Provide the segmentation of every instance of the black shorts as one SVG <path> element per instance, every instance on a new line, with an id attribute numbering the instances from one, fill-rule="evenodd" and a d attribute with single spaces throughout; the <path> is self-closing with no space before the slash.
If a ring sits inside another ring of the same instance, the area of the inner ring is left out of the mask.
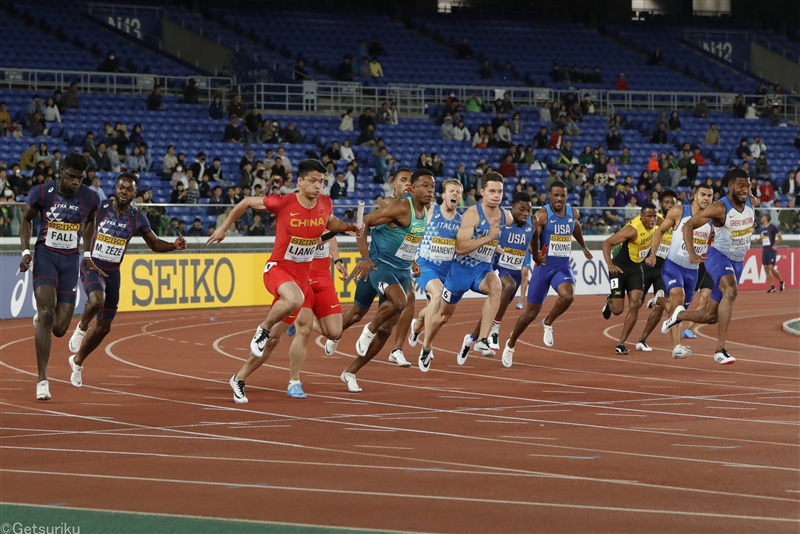
<path id="1" fill-rule="evenodd" d="M 643 286 L 643 290 L 646 295 L 652 287 L 653 294 L 660 290 L 666 290 L 661 276 L 664 259 L 662 258 L 657 258 L 657 262 L 655 267 L 649 267 L 643 262 L 642 264 L 644 280 Z"/>
<path id="2" fill-rule="evenodd" d="M 696 285 L 695 289 L 695 293 L 696 293 L 703 289 L 707 289 L 709 290 L 713 289 L 713 279 L 707 272 L 704 264 L 701 262 L 698 272 L 698 276 Z"/>
<path id="3" fill-rule="evenodd" d="M 624 298 L 625 294 L 635 290 L 643 291 L 644 287 L 644 276 L 642 264 L 630 263 L 626 262 L 621 265 L 614 263 L 624 271 L 620 274 L 610 275 L 610 283 L 611 289 L 610 294 L 610 298 Z"/>

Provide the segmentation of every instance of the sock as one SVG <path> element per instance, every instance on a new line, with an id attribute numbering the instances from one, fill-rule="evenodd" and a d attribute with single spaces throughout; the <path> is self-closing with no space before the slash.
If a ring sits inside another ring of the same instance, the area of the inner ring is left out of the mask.
<path id="1" fill-rule="evenodd" d="M 289 386 L 297 385 L 301 384 L 301 381 L 299 380 L 290 380 L 289 382 Z"/>
<path id="2" fill-rule="evenodd" d="M 501 321 L 495 320 L 494 320 L 491 328 L 491 332 L 498 332 L 500 327 Z"/>

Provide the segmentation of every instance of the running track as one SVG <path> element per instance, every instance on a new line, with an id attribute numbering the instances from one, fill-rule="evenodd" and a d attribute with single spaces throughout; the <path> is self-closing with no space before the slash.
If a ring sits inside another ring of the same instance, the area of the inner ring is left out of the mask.
<path id="1" fill-rule="evenodd" d="M 35 361 L 30 320 L 2 321 L 0 368 L 0 501 L 89 508 L 420 532 L 797 532 L 800 528 L 800 339 L 781 332 L 781 322 L 800 315 L 798 291 L 776 294 L 742 293 L 736 305 L 728 349 L 739 359 L 734 366 L 720 366 L 711 360 L 717 326 L 698 326 L 691 359 L 671 360 L 668 339 L 657 330 L 651 338 L 652 353 L 613 354 L 622 319 L 601 320 L 599 297 L 580 297 L 555 326 L 555 348 L 543 347 L 541 326 L 534 324 L 523 337 L 512 369 L 473 353 L 463 368 L 454 363 L 462 335 L 472 329 L 481 301 L 465 300 L 438 340 L 431 372 L 422 375 L 416 367 L 417 349 L 405 350 L 414 367 L 402 370 L 379 357 L 358 375 L 363 394 L 349 394 L 338 376 L 353 356 L 360 325 L 346 332 L 337 355 L 327 358 L 318 344 L 310 346 L 303 379 L 308 400 L 286 398 L 288 358 L 284 346 L 248 382 L 249 405 L 234 405 L 227 381 L 246 356 L 249 337 L 266 310 L 252 309 L 121 314 L 106 343 L 86 362 L 83 389 L 70 386 L 66 338 L 54 342 L 50 370 L 52 402 L 34 401 Z M 519 312 L 510 310 L 500 332 L 504 341 Z M 645 309 L 631 338 L 635 342 L 647 316 Z"/>

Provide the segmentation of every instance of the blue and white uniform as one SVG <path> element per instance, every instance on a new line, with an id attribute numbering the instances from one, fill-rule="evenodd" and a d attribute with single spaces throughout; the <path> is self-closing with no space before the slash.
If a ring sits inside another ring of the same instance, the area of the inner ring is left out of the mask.
<path id="1" fill-rule="evenodd" d="M 489 273 L 494 273 L 492 265 L 499 240 L 495 239 L 467 254 L 457 254 L 451 266 L 450 271 L 445 281 L 442 295 L 442 299 L 449 304 L 455 304 L 459 302 L 465 293 L 471 289 L 476 292 L 480 292 L 480 284 Z M 484 238 L 489 234 L 491 226 L 485 215 L 481 204 L 477 204 L 476 208 L 480 220 L 478 226 L 474 229 L 472 240 Z M 501 219 L 500 226 L 504 227 L 508 224 L 506 211 L 501 209 Z"/>
<path id="2" fill-rule="evenodd" d="M 661 274 L 666 294 L 669 295 L 673 288 L 682 287 L 685 294 L 684 307 L 689 308 L 697 284 L 699 264 L 692 264 L 689 260 L 689 254 L 683 236 L 683 228 L 685 224 L 692 216 L 692 209 L 690 204 L 684 204 L 681 218 L 677 226 L 672 233 L 672 240 L 663 265 Z M 693 246 L 696 254 L 701 256 L 706 254 L 712 231 L 711 221 L 693 231 Z"/>
<path id="3" fill-rule="evenodd" d="M 514 223 L 502 230 L 499 242 L 500 251 L 498 250 L 495 260 L 495 266 L 501 279 L 505 276 L 510 276 L 514 281 L 517 288 L 520 286 L 522 269 L 525 264 L 525 260 L 529 257 L 528 249 L 534 230 L 531 217 L 529 217 L 521 226 Z"/>
<path id="4" fill-rule="evenodd" d="M 572 235 L 576 224 L 571 205 L 565 206 L 565 215 L 561 217 L 554 213 L 549 204 L 544 207 L 547 215 L 547 223 L 542 230 L 539 241 L 542 246 L 547 245 L 545 265 L 535 265 L 528 289 L 527 301 L 532 304 L 542 305 L 551 286 L 555 291 L 563 283 L 576 284 L 569 262 L 571 254 Z"/>
<path id="5" fill-rule="evenodd" d="M 722 293 L 719 288 L 719 282 L 723 276 L 733 274 L 738 284 L 742 271 L 744 257 L 749 249 L 755 220 L 754 211 L 750 197 L 746 200 L 742 211 L 736 210 L 727 196 L 720 201 L 726 206 L 726 213 L 723 226 L 715 227 L 715 240 L 708 252 L 705 264 L 708 274 L 712 277 L 713 283 L 711 297 L 715 302 L 720 302 L 722 298 Z"/>
<path id="6" fill-rule="evenodd" d="M 419 255 L 417 262 L 421 273 L 416 282 L 424 292 L 429 281 L 437 278 L 444 284 L 455 256 L 455 246 L 456 238 L 461 222 L 461 215 L 457 211 L 452 221 L 445 218 L 440 205 L 434 205 L 431 217 L 426 226 L 425 233 L 419 248 Z"/>

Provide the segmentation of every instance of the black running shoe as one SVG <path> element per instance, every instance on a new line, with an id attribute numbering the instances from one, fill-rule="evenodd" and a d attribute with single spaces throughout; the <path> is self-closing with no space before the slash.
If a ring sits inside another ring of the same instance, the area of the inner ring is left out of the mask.
<path id="1" fill-rule="evenodd" d="M 780 283 L 780 287 L 779 291 L 784 291 L 785 287 L 785 281 L 781 281 Z"/>
<path id="2" fill-rule="evenodd" d="M 620 344 L 616 346 L 615 350 L 617 354 L 620 354 L 625 355 L 629 354 L 629 351 L 625 345 L 626 344 Z"/>
<path id="3" fill-rule="evenodd" d="M 602 312 L 603 317 L 607 320 L 611 317 L 610 302 L 610 296 L 606 301 L 603 307 Z"/>
<path id="4" fill-rule="evenodd" d="M 771 286 L 769 290 L 768 289 L 767 293 L 774 293 L 776 292 L 776 288 L 773 286 Z"/>

